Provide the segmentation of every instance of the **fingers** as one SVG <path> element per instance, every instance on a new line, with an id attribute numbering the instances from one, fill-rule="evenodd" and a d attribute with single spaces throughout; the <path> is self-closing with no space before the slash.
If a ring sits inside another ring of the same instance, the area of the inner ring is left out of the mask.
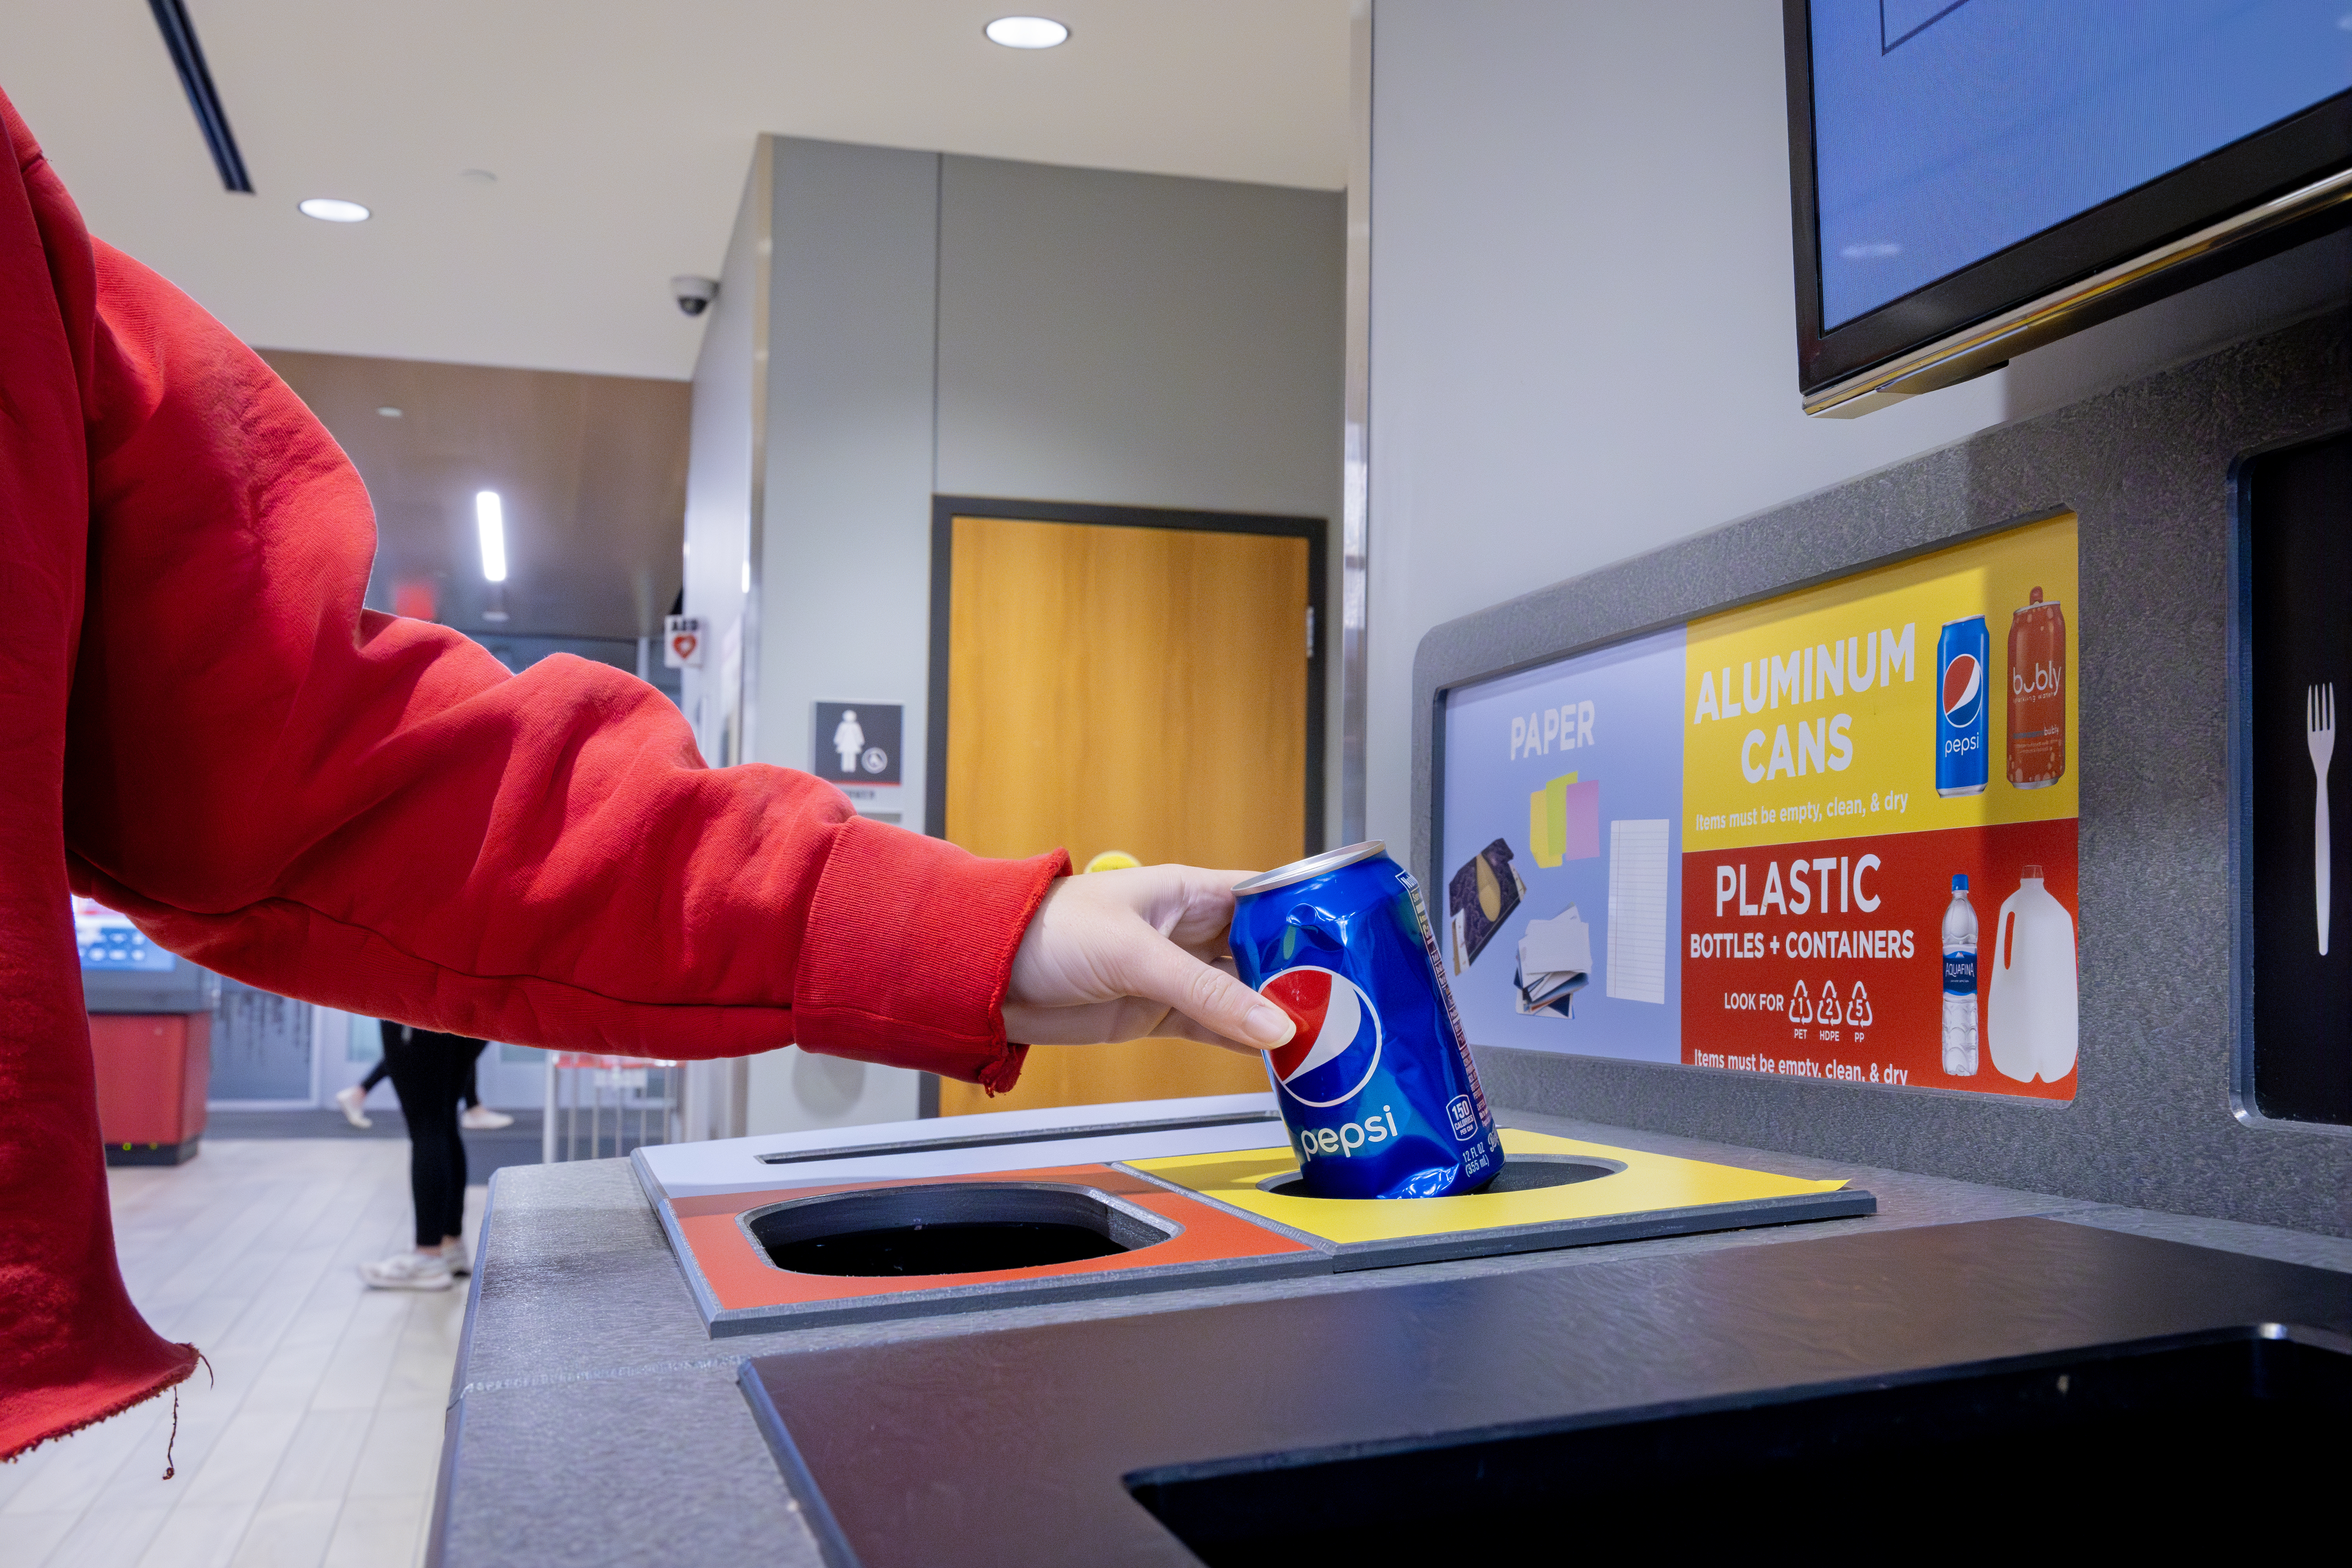
<path id="1" fill-rule="evenodd" d="M 1138 931 L 1123 945 L 1114 964 L 1114 978 L 1127 993 L 1160 1003 L 1229 1040 L 1263 1050 L 1286 1044 L 1296 1030 L 1292 1020 L 1280 1009 L 1231 975 L 1193 957 L 1156 933 Z"/>

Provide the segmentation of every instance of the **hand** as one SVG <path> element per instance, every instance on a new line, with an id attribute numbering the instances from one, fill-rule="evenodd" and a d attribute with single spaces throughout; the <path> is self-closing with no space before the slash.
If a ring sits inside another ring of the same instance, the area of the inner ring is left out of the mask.
<path id="1" fill-rule="evenodd" d="M 1017 950 L 1003 1011 L 1010 1040 L 1033 1044 L 1092 1044 L 1156 1036 L 1189 1038 L 1253 1053 L 1275 1047 L 1289 1040 L 1296 1027 L 1286 1015 L 1234 978 L 1225 939 L 1234 907 L 1231 887 L 1250 873 L 1158 866 L 1062 878 L 1054 882 Z"/>

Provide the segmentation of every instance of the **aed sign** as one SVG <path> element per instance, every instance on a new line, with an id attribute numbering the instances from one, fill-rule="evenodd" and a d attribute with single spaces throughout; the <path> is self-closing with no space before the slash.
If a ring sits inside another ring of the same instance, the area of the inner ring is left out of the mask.
<path id="1" fill-rule="evenodd" d="M 669 668 L 701 668 L 704 664 L 705 645 L 707 640 L 704 617 L 680 615 L 666 617 L 664 646 L 664 665 Z"/>
<path id="2" fill-rule="evenodd" d="M 812 773 L 835 784 L 900 785 L 903 705 L 885 703 L 818 701 L 815 710 Z"/>

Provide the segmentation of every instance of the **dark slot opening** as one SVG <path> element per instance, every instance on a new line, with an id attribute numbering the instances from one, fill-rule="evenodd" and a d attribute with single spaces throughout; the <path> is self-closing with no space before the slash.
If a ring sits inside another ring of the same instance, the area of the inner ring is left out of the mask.
<path id="1" fill-rule="evenodd" d="M 1616 1162 L 1578 1160 L 1561 1156 L 1521 1155 L 1510 1157 L 1500 1173 L 1478 1191 L 1486 1194 L 1538 1190 L 1601 1178 L 1620 1173 L 1625 1166 Z M 1312 1198 L 1318 1195 L 1306 1191 L 1302 1175 L 1293 1171 L 1259 1183 L 1261 1190 L 1280 1195 Z"/>
<path id="2" fill-rule="evenodd" d="M 922 1276 L 1003 1271 L 1108 1257 L 1153 1245 L 1175 1233 L 1081 1188 L 982 1182 L 907 1186 L 793 1201 L 745 1215 L 747 1228 L 777 1267 L 795 1272 L 838 1277 Z"/>
<path id="3" fill-rule="evenodd" d="M 1370 1563 L 1446 1560 L 1478 1543 L 1511 1540 L 1569 1542 L 1597 1519 L 1664 1531 L 1677 1558 L 1703 1547 L 1750 1554 L 1766 1542 L 1883 1552 L 1895 1540 L 1931 1540 L 1939 1558 L 1962 1546 L 2044 1552 L 2052 1540 L 2172 1539 L 2240 1517 L 2320 1508 L 2341 1481 L 2352 1399 L 2352 1353 L 2264 1327 L 1907 1374 L 1895 1382 L 1741 1396 L 1675 1409 L 1614 1412 L 1497 1432 L 1444 1435 L 1349 1450 L 1277 1454 L 1138 1472 L 1125 1478 L 1131 1493 L 1212 1568 L 1323 1561 Z"/>

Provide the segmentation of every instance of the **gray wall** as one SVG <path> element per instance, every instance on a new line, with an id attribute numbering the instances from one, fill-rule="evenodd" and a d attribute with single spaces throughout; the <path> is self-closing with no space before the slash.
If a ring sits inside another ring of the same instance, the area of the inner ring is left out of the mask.
<path id="1" fill-rule="evenodd" d="M 1339 194 L 1045 166 L 777 137 L 762 139 L 769 182 L 749 192 L 697 379 L 695 469 L 689 484 L 689 609 L 757 627 L 743 701 L 756 718 L 751 760 L 809 767 L 817 700 L 903 704 L 902 786 L 857 793 L 858 808 L 919 829 L 925 816 L 930 499 L 933 493 L 1338 518 L 1340 483 L 1344 213 Z M 747 1124 L 755 1131 L 913 1114 L 913 1075 L 815 1063 L 795 1052 L 754 1061 Z M 717 653 L 688 697 L 704 696 L 711 744 L 721 702 Z M 748 605 L 734 576 L 747 552 L 755 571 Z M 764 395 L 756 452 L 746 410 Z"/>
<path id="2" fill-rule="evenodd" d="M 769 373 L 767 485 L 762 527 L 762 652 L 758 677 L 761 725 L 754 759 L 801 769 L 812 765 L 813 705 L 818 699 L 907 704 L 904 791 L 880 791 L 859 805 L 921 825 L 923 693 L 927 678 L 929 499 L 933 487 L 933 383 L 940 162 L 937 154 L 775 138 L 775 241 Z"/>
<path id="3" fill-rule="evenodd" d="M 938 488 L 941 492 L 1336 518 L 1339 500 L 1344 246 L 1342 199 L 1338 194 L 950 156 L 944 160 L 940 226 Z"/>
<path id="4" fill-rule="evenodd" d="M 2083 648 L 2085 712 L 2113 725 L 2084 758 L 2084 1095 L 2066 1109 L 1774 1081 L 1516 1052 L 1488 1054 L 1497 1099 L 1548 1110 L 2162 1207 L 2341 1231 L 2352 1228 L 2352 1140 L 2303 1129 L 2243 1126 L 2231 1117 L 2227 969 L 2211 952 L 2229 909 L 2220 694 L 2227 458 L 2244 445 L 2347 418 L 2340 327 L 2270 355 L 2224 347 L 2344 304 L 2352 288 L 2352 238 L 2321 240 L 2027 355 L 1995 374 L 1853 421 L 1806 421 L 1795 388 L 1785 125 L 1778 7 L 1730 0 L 1644 6 L 1477 0 L 1377 0 L 1372 215 L 1370 827 L 1426 860 L 1428 702 L 1436 688 L 2059 505 L 2084 508 L 2084 587 L 2114 640 Z M 2147 731 L 2157 713 L 2187 722 L 2191 746 Z"/>
<path id="5" fill-rule="evenodd" d="M 922 823 L 931 493 L 1336 517 L 1339 504 L 1343 258 L 1341 199 L 1335 194 L 1056 167 L 776 138 L 766 493 L 758 553 L 762 579 L 757 759 L 796 767 L 811 764 L 811 705 L 822 697 L 905 704 L 904 786 L 859 804 Z"/>
<path id="6" fill-rule="evenodd" d="M 1374 15 L 1370 370 L 1369 827 L 1371 837 L 1404 841 L 1411 782 L 1409 689 L 1412 650 L 1432 626 L 1956 439 L 2003 416 L 1999 374 L 1853 421 L 1807 421 L 1797 395 L 1780 7 L 1759 0 L 1529 4 L 1525 0 L 1377 0 Z"/>
<path id="7" fill-rule="evenodd" d="M 763 144 L 756 154 L 729 245 L 719 296 L 708 310 L 694 376 L 686 514 L 683 587 L 686 612 L 709 621 L 704 666 L 681 671 L 681 703 L 707 759 L 719 762 L 719 645 L 727 628 L 739 626 L 747 603 L 740 574 L 750 546 L 750 519 L 754 499 L 754 368 L 766 328 L 762 297 L 767 265 L 770 152 Z"/>
<path id="8" fill-rule="evenodd" d="M 2081 569 L 2074 694 L 2080 704 L 2080 1052 L 2076 1098 L 2065 1104 L 1946 1090 L 1899 1090 L 1511 1050 L 1480 1052 L 1492 1095 L 1501 1103 L 2135 1205 L 2352 1235 L 2352 1138 L 2342 1130 L 2238 1116 L 2232 1103 L 2234 1047 L 2231 563 L 2238 519 L 2233 465 L 2245 454 L 2341 430 L 2352 420 L 2352 317 L 2332 311 L 2258 339 L 1433 629 L 1416 657 L 1418 863 L 1428 868 L 1430 704 L 1444 687 L 2060 510 L 2078 513 Z"/>

